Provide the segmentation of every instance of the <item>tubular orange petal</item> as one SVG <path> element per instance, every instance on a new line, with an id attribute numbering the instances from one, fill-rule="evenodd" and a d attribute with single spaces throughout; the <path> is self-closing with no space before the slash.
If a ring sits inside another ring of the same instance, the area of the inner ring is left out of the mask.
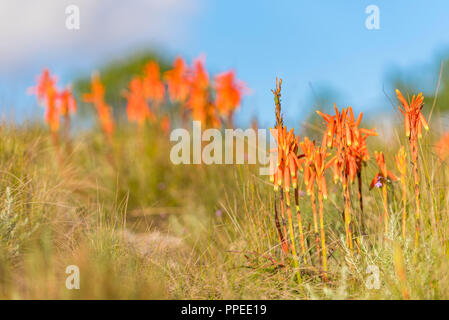
<path id="1" fill-rule="evenodd" d="M 322 176 L 321 179 L 321 187 L 324 199 L 327 199 L 328 195 L 327 186 L 326 181 L 324 176 Z"/>
<path id="2" fill-rule="evenodd" d="M 398 177 L 392 173 L 392 172 L 388 170 L 387 172 L 387 176 L 393 181 L 397 181 L 398 179 Z"/>
<path id="3" fill-rule="evenodd" d="M 363 112 L 361 112 L 358 117 L 355 125 L 356 125 L 357 128 L 360 124 L 363 117 Z"/>
<path id="4" fill-rule="evenodd" d="M 294 189 L 296 189 L 298 184 L 297 183 L 298 178 L 296 174 L 295 176 L 292 177 L 292 184 Z"/>
<path id="5" fill-rule="evenodd" d="M 423 114 L 421 113 L 419 113 L 419 117 L 420 121 L 426 130 L 427 132 L 429 129 L 429 127 L 427 122 Z"/>
<path id="6" fill-rule="evenodd" d="M 395 90 L 398 98 L 402 104 L 406 112 L 409 112 L 409 108 L 410 109 L 408 104 L 404 98 L 401 92 L 397 89 Z"/>
<path id="7" fill-rule="evenodd" d="M 364 134 L 368 136 L 376 136 L 379 134 L 374 130 L 376 129 L 371 129 L 371 130 L 363 128 L 361 128 L 359 129 L 360 133 Z"/>
<path id="8" fill-rule="evenodd" d="M 284 170 L 284 185 L 287 192 L 289 192 L 290 184 L 290 171 L 288 170 Z"/>
<path id="9" fill-rule="evenodd" d="M 296 165 L 296 162 L 294 157 L 291 153 L 289 156 L 289 163 L 290 173 L 293 178 L 294 176 L 295 178 L 297 169 Z"/>
<path id="10" fill-rule="evenodd" d="M 369 189 L 371 190 L 375 185 L 378 179 L 379 175 L 379 173 L 377 173 L 374 177 L 370 185 Z"/>
<path id="11" fill-rule="evenodd" d="M 321 111 L 317 110 L 316 109 L 316 113 L 322 117 L 323 117 L 323 118 L 326 122 L 330 122 L 332 118 L 330 115 L 322 113 Z"/>
<path id="12" fill-rule="evenodd" d="M 422 138 L 422 122 L 419 121 L 417 127 L 417 132 L 418 138 Z"/>
<path id="13" fill-rule="evenodd" d="M 410 121 L 408 116 L 406 116 L 405 119 L 405 133 L 407 137 L 410 137 Z"/>

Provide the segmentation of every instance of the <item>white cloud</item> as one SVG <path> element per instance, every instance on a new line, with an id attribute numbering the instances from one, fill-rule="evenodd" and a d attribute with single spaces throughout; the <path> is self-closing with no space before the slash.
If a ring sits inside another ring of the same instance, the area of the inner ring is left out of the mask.
<path id="1" fill-rule="evenodd" d="M 92 58 L 99 58 L 111 52 L 140 44 L 158 44 L 170 49 L 175 48 L 188 36 L 189 24 L 199 12 L 198 0 L 137 0 L 129 1 L 107 0 L 1 0 L 0 5 L 0 73 L 8 73 L 44 57 L 61 59 L 61 57 L 88 56 Z M 71 31 L 66 28 L 66 17 L 65 8 L 69 5 L 77 5 L 80 9 L 80 30 Z"/>

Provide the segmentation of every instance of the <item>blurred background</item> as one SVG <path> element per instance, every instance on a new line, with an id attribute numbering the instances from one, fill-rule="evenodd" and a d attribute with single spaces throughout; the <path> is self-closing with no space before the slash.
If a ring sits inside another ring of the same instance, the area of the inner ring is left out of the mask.
<path id="1" fill-rule="evenodd" d="M 37 108 L 35 98 L 26 93 L 43 67 L 48 67 L 65 83 L 73 83 L 76 90 L 83 92 L 92 70 L 100 70 L 108 92 L 108 99 L 115 108 L 121 108 L 121 89 L 125 88 L 130 77 L 149 58 L 157 59 L 163 67 L 169 67 L 173 58 L 179 55 L 185 57 L 189 63 L 200 54 L 206 55 L 206 65 L 212 74 L 235 68 L 238 77 L 251 89 L 236 117 L 236 125 L 244 127 L 256 116 L 261 127 L 271 126 L 274 118 L 271 89 L 275 84 L 275 76 L 282 77 L 284 81 L 283 106 L 289 125 L 297 125 L 303 122 L 314 109 L 329 109 L 334 101 L 341 106 L 349 105 L 372 116 L 382 112 L 394 110 L 393 90 L 397 86 L 409 93 L 424 91 L 427 102 L 431 103 L 436 90 L 442 63 L 449 59 L 449 2 L 444 0 L 423 1 L 405 0 L 336 1 L 332 0 L 302 1 L 276 1 L 136 0 L 129 2 L 98 0 L 0 0 L 0 114 L 3 119 L 20 122 L 42 116 L 43 108 Z M 443 110 L 449 106 L 448 65 L 442 72 L 437 109 Z M 67 16 L 65 10 L 68 5 L 77 5 L 80 10 L 80 30 L 68 30 L 65 24 Z M 370 14 L 365 11 L 370 4 L 379 7 L 380 30 L 369 30 L 365 23 Z"/>

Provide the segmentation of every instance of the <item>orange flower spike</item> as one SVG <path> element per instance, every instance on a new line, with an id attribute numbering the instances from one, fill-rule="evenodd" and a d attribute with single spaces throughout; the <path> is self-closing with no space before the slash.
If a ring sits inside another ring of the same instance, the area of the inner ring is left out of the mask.
<path id="1" fill-rule="evenodd" d="M 177 57 L 174 61 L 173 65 L 173 69 L 165 72 L 164 77 L 167 83 L 170 99 L 174 102 L 184 102 L 188 97 L 190 89 L 190 82 L 188 76 L 189 70 L 187 65 L 185 61 L 181 57 Z"/>
<path id="2" fill-rule="evenodd" d="M 187 102 L 187 107 L 192 110 L 192 118 L 206 123 L 206 126 L 219 126 L 220 122 L 216 112 L 216 108 L 210 101 L 209 88 L 210 90 L 209 81 L 209 76 L 204 66 L 204 58 L 202 58 L 195 60 L 193 72 L 190 79 L 191 89 L 189 99 Z"/>
<path id="3" fill-rule="evenodd" d="M 195 85 L 201 88 L 205 88 L 209 86 L 209 76 L 207 71 L 205 67 L 205 60 L 204 56 L 200 56 L 194 63 L 193 77 L 193 81 Z"/>
<path id="4" fill-rule="evenodd" d="M 399 101 L 401 102 L 403 109 L 399 106 L 399 109 L 404 116 L 406 136 L 408 137 L 411 150 L 411 160 L 413 167 L 414 184 L 415 194 L 415 247 L 417 247 L 419 243 L 420 223 L 420 196 L 419 183 L 418 158 L 418 139 L 422 137 L 422 127 L 429 131 L 429 125 L 421 112 L 422 111 L 424 99 L 422 92 L 415 97 L 413 97 L 409 105 L 400 92 L 400 91 L 396 89 L 396 93 Z"/>
<path id="5" fill-rule="evenodd" d="M 220 113 L 225 116 L 231 116 L 234 111 L 238 108 L 241 102 L 242 92 L 245 86 L 241 81 L 236 80 L 235 73 L 234 71 L 229 71 L 224 73 L 220 74 L 215 77 L 216 101 L 216 105 Z"/>
<path id="6" fill-rule="evenodd" d="M 57 107 L 56 103 L 58 96 L 58 94 L 55 88 L 51 86 L 50 85 L 47 89 L 46 98 L 46 108 L 44 118 L 45 120 L 48 124 L 52 132 L 57 132 L 59 129 L 60 121 L 60 117 L 59 110 Z"/>
<path id="7" fill-rule="evenodd" d="M 104 100 L 104 98 L 105 90 L 103 85 L 101 82 L 99 74 L 96 72 L 92 74 L 91 87 L 91 92 L 83 95 L 83 101 L 88 103 L 92 103 L 96 105 L 100 105 Z"/>
<path id="8" fill-rule="evenodd" d="M 150 99 L 156 103 L 160 103 L 164 100 L 165 94 L 165 87 L 163 83 L 160 78 L 160 72 L 159 65 L 155 61 L 151 61 L 144 66 L 144 73 L 142 81 L 143 81 L 143 90 L 145 98 Z"/>
<path id="9" fill-rule="evenodd" d="M 40 76 L 38 76 L 37 80 L 37 84 L 35 87 L 31 87 L 28 91 L 32 94 L 36 94 L 39 100 L 43 100 L 46 98 L 48 91 L 49 88 L 55 88 L 56 86 L 57 79 L 51 75 L 49 70 L 44 68 Z"/>
<path id="10" fill-rule="evenodd" d="M 410 138 L 412 133 L 421 138 L 420 127 L 423 126 L 426 130 L 430 130 L 428 124 L 426 120 L 421 112 L 423 105 L 424 98 L 421 92 L 417 97 L 413 96 L 410 105 L 406 101 L 400 91 L 396 88 L 396 93 L 399 101 L 402 103 L 403 109 L 399 106 L 398 108 L 403 114 L 405 118 L 405 128 L 406 136 Z"/>
<path id="11" fill-rule="evenodd" d="M 296 252 L 295 238 L 295 233 L 292 220 L 292 215 L 290 187 L 292 185 L 295 190 L 295 197 L 296 211 L 300 236 L 301 250 L 306 263 L 306 254 L 303 230 L 302 229 L 302 223 L 298 197 L 297 182 L 297 171 L 300 165 L 300 162 L 297 153 L 299 148 L 299 138 L 295 137 L 293 129 L 287 132 L 286 128 L 283 124 L 283 119 L 281 113 L 281 88 L 282 80 L 276 79 L 276 89 L 272 91 L 274 95 L 276 122 L 275 129 L 269 129 L 277 142 L 278 160 L 275 181 L 279 180 L 278 184 L 281 188 L 280 197 L 281 215 L 283 219 L 287 218 L 287 223 L 284 222 L 284 230 L 285 238 L 290 238 L 289 242 L 293 258 L 295 268 L 298 269 L 299 265 Z M 299 270 L 296 274 L 298 282 L 302 282 Z M 278 233 L 280 234 L 281 242 L 284 243 L 282 233 L 278 226 Z M 287 237 L 287 230 L 286 225 L 288 225 L 289 237 Z M 282 188 L 282 178 L 284 179 Z M 285 251 L 288 253 L 288 247 Z M 284 212 L 288 213 L 285 216 Z"/>
<path id="12" fill-rule="evenodd" d="M 322 144 L 331 147 L 335 146 L 337 149 L 336 159 L 333 165 L 333 175 L 334 181 L 340 180 L 342 183 L 345 201 L 345 225 L 347 244 L 352 251 L 351 216 L 349 182 L 353 182 L 356 176 L 359 178 L 359 197 L 361 209 L 363 207 L 361 189 L 361 178 L 362 162 L 370 158 L 366 146 L 366 136 L 378 134 L 373 130 L 358 128 L 362 120 L 364 114 L 360 113 L 356 120 L 352 107 L 350 106 L 339 111 L 334 103 L 335 114 L 332 118 L 334 120 L 330 122 L 331 116 L 316 112 L 323 117 L 327 125 L 326 133 Z"/>
<path id="13" fill-rule="evenodd" d="M 111 112 L 109 107 L 104 100 L 105 89 L 100 79 L 99 73 L 95 72 L 92 76 L 91 85 L 91 92 L 83 95 L 83 101 L 86 102 L 91 103 L 95 106 L 102 129 L 109 139 L 114 130 L 114 122 L 112 118 Z"/>
<path id="14" fill-rule="evenodd" d="M 154 119 L 154 115 L 151 111 L 145 97 L 145 91 L 144 87 L 143 82 L 140 78 L 136 77 L 130 81 L 129 86 L 129 92 L 125 93 L 125 97 L 127 98 L 127 113 L 129 121 L 136 122 L 141 126 L 145 123 L 146 120 L 150 120 Z"/>
<path id="15" fill-rule="evenodd" d="M 65 89 L 59 93 L 60 106 L 59 108 L 62 115 L 65 116 L 72 113 L 75 113 L 77 109 L 77 104 L 72 92 L 70 88 Z"/>
<path id="16" fill-rule="evenodd" d="M 45 109 L 44 119 L 49 126 L 51 131 L 55 133 L 59 130 L 60 118 L 60 111 L 58 107 L 58 102 L 60 97 L 56 87 L 56 83 L 57 79 L 51 75 L 49 69 L 44 69 L 41 74 L 37 79 L 37 84 L 35 87 L 31 87 L 28 91 L 32 94 L 36 94 L 38 101 L 44 105 Z"/>

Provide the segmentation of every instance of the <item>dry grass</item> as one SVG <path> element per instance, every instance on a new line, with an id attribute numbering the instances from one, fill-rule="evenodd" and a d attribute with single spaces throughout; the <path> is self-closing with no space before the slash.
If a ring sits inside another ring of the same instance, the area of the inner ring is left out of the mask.
<path id="1" fill-rule="evenodd" d="M 399 184 L 392 185 L 389 190 L 390 232 L 388 239 L 378 238 L 379 214 L 382 209 L 381 192 L 365 190 L 365 219 L 369 233 L 360 241 L 360 252 L 352 256 L 344 247 L 343 205 L 338 186 L 329 183 L 329 198 L 325 203 L 327 244 L 332 253 L 329 259 L 329 283 L 323 282 L 314 266 L 300 264 L 303 284 L 297 285 L 291 257 L 283 257 L 274 225 L 274 196 L 268 180 L 257 175 L 257 168 L 250 166 L 174 166 L 170 163 L 168 138 L 148 128 L 141 137 L 131 128 L 121 128 L 116 134 L 111 148 L 107 147 L 100 132 L 94 131 L 77 136 L 70 154 L 64 151 L 60 162 L 46 129 L 31 125 L 16 127 L 1 125 L 0 131 L 0 298 L 7 299 L 79 299 L 146 299 L 150 298 L 203 299 L 402 299 L 408 296 L 413 299 L 449 299 L 448 254 L 448 166 L 438 161 L 432 151 L 433 140 L 427 135 L 421 148 L 423 224 L 421 245 L 417 250 L 413 246 L 412 219 L 408 220 L 410 233 L 406 239 L 401 239 L 401 193 Z M 65 286 L 65 267 L 73 264 L 80 266 L 81 290 L 67 290 Z M 380 289 L 368 289 L 365 284 L 369 276 L 366 271 L 369 264 L 379 267 Z M 301 201 L 306 236 L 312 234 L 310 201 L 303 195 Z M 377 150 L 384 150 L 391 168 L 400 141 L 381 147 L 378 140 Z M 370 160 L 363 180 L 368 182 L 377 170 L 374 160 Z M 430 222 L 433 216 L 439 216 L 440 228 L 436 233 Z M 353 203 L 354 214 L 358 214 L 358 203 Z M 410 213 L 414 202 L 409 201 Z"/>

